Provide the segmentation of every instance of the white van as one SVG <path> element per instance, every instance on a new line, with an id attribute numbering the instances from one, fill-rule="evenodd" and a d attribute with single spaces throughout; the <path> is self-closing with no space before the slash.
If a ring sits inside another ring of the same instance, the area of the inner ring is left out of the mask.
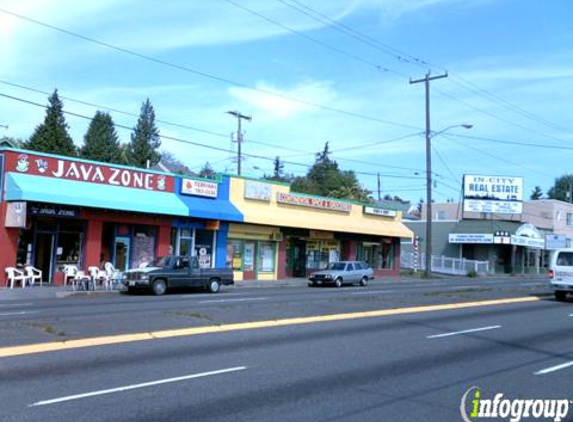
<path id="1" fill-rule="evenodd" d="M 550 252 L 549 275 L 551 286 L 554 290 L 556 300 L 561 301 L 565 300 L 568 292 L 573 294 L 573 249 L 558 249 Z"/>

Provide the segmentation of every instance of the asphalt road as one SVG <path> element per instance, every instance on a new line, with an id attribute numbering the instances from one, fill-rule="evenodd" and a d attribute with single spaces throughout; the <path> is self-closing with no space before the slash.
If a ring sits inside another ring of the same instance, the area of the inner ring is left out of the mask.
<path id="1" fill-rule="evenodd" d="M 0 358 L 0 420 L 13 421 L 344 421 L 461 421 L 460 402 L 465 391 L 474 386 L 481 388 L 482 398 L 493 398 L 497 392 L 508 398 L 573 399 L 570 383 L 573 371 L 573 341 L 569 335 L 573 321 L 573 302 L 559 303 L 549 297 L 546 282 L 532 279 L 478 280 L 461 279 L 406 283 L 384 282 L 361 288 L 328 289 L 289 288 L 229 289 L 217 296 L 198 293 L 168 295 L 164 297 L 122 295 L 6 303 L 0 309 L 0 347 L 103 335 L 266 320 L 510 298 L 540 296 L 541 300 L 457 309 L 446 309 L 373 317 L 319 322 L 140 341 Z M 573 404 L 567 420 L 573 421 Z"/>

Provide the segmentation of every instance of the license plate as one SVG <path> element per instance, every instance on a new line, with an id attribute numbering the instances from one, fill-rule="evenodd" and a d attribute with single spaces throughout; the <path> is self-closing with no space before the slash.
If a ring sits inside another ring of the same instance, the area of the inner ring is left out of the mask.
<path id="1" fill-rule="evenodd" d="M 135 286 L 135 281 L 129 281 L 129 286 L 133 286 L 131 287 Z"/>

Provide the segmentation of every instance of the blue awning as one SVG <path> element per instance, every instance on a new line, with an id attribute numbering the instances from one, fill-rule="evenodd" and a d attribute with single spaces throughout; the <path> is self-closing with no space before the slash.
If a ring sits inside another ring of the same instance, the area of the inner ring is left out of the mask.
<path id="1" fill-rule="evenodd" d="M 218 198 L 208 198 L 179 194 L 178 197 L 188 208 L 188 216 L 199 218 L 237 222 L 243 222 L 244 218 L 242 213 L 227 199 L 229 194 L 229 184 L 228 180 L 223 180 L 218 187 Z M 176 179 L 175 188 L 176 192 L 181 192 L 181 179 Z"/>
<path id="2" fill-rule="evenodd" d="M 5 201 L 30 201 L 107 209 L 165 215 L 182 216 L 188 216 L 190 211 L 187 205 L 181 201 L 179 197 L 173 193 L 153 191 L 100 184 L 15 173 L 6 173 L 6 192 Z"/>

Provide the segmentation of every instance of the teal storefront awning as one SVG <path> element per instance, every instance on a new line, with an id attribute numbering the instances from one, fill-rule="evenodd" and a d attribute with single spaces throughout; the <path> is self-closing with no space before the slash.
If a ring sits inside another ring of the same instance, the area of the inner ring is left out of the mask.
<path id="1" fill-rule="evenodd" d="M 153 191 L 100 184 L 15 173 L 7 173 L 5 183 L 5 201 L 30 201 L 107 209 L 165 215 L 180 216 L 189 216 L 189 207 L 180 200 L 178 196 L 173 193 Z"/>

